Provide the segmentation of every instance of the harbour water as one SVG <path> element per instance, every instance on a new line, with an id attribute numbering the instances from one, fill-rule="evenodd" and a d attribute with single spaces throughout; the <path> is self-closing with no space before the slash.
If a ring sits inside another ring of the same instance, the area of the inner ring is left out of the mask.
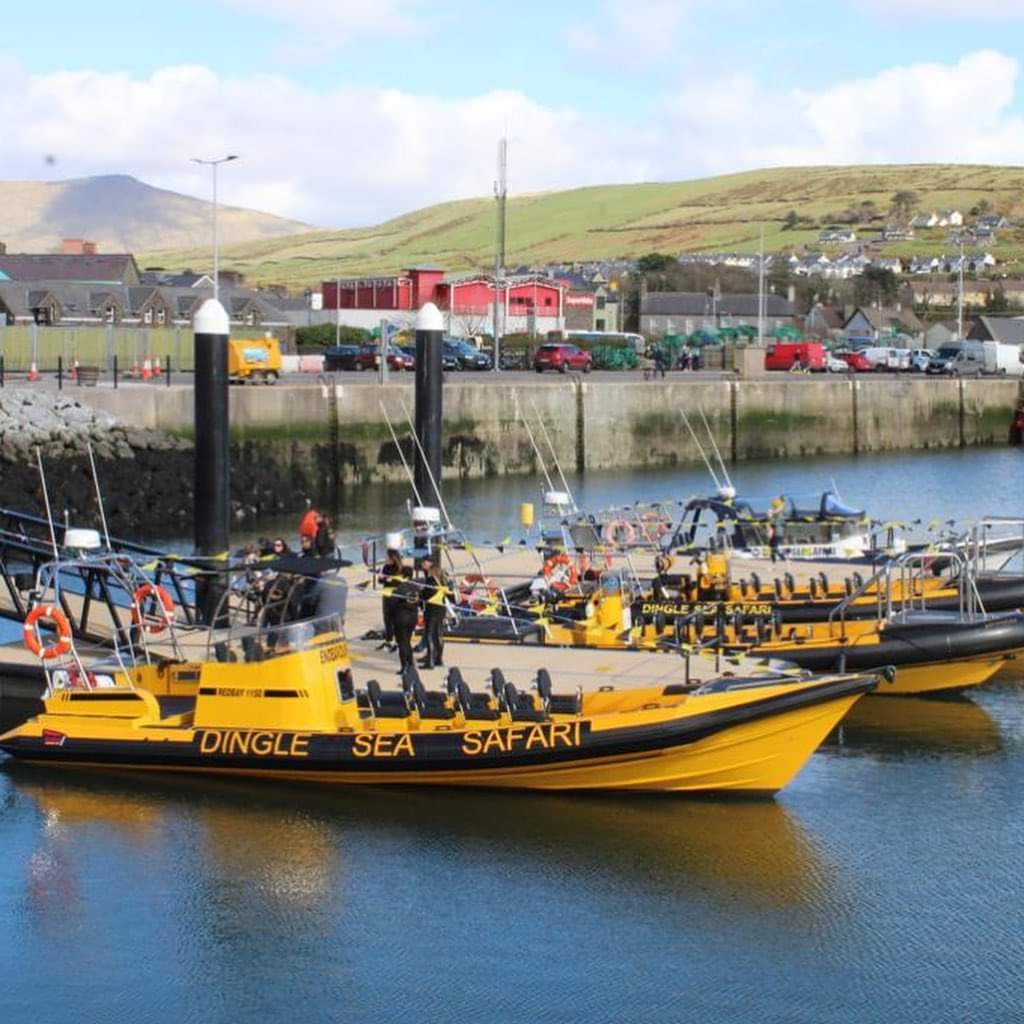
<path id="1" fill-rule="evenodd" d="M 690 1020 L 752 1022 L 1012 1021 L 1024 1019 L 1024 902 L 1019 881 L 1024 840 L 1024 671 L 1014 669 L 967 698 L 955 700 L 866 699 L 775 802 L 307 788 L 281 784 L 0 767 L 0 979 L 4 1022 L 301 1020 L 316 1021 L 676 1022 Z M 740 493 L 768 499 L 781 491 L 812 495 L 832 486 L 879 518 L 966 518 L 1024 510 L 1024 474 L 1019 451 L 974 451 L 742 466 L 735 474 Z M 450 486 L 451 517 L 483 540 L 515 536 L 518 504 L 538 495 L 535 486 L 509 479 Z M 708 490 L 706 474 L 647 472 L 569 479 L 582 506 L 674 498 Z M 341 538 L 349 542 L 399 521 L 406 492 L 390 487 L 356 497 L 336 515 Z M 261 523 L 261 534 L 295 526 Z"/>

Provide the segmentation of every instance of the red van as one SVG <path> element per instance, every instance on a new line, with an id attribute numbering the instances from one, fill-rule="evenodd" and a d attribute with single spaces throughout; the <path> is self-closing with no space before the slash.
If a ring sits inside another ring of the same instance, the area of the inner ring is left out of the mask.
<path id="1" fill-rule="evenodd" d="M 766 369 L 787 371 L 792 369 L 797 362 L 803 370 L 824 371 L 826 364 L 825 351 L 821 342 L 806 341 L 802 342 L 775 342 L 769 345 L 766 355 L 765 364 Z"/>

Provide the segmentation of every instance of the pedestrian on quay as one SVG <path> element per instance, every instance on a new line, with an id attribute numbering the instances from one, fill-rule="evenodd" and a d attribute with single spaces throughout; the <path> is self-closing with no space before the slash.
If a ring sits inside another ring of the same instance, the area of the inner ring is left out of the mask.
<path id="1" fill-rule="evenodd" d="M 657 346 L 654 351 L 653 357 L 654 361 L 654 375 L 656 379 L 659 375 L 663 380 L 666 375 L 666 362 L 665 355 L 661 347 Z"/>
<path id="2" fill-rule="evenodd" d="M 378 650 L 384 649 L 395 650 L 394 613 L 398 600 L 395 596 L 396 587 L 405 579 L 403 562 L 400 552 L 393 548 L 389 548 L 378 577 L 382 590 L 383 642 L 378 645 Z"/>
<path id="3" fill-rule="evenodd" d="M 406 576 L 394 589 L 391 621 L 394 639 L 399 655 L 399 665 L 398 675 L 403 675 L 407 669 L 414 665 L 414 657 L 412 643 L 412 637 L 418 621 L 420 601 L 420 586 L 411 579 Z"/>
<path id="4" fill-rule="evenodd" d="M 425 625 L 424 633 L 427 646 L 424 660 L 418 666 L 427 669 L 443 666 L 443 627 L 447 611 L 446 600 L 448 589 L 446 576 L 440 565 L 436 564 L 432 556 L 422 558 L 423 579 L 422 598 Z"/>
<path id="5" fill-rule="evenodd" d="M 774 564 L 778 561 L 786 561 L 785 555 L 781 551 L 779 547 L 782 538 L 783 528 L 780 521 L 769 522 L 767 529 L 768 533 L 768 544 L 771 563 Z"/>

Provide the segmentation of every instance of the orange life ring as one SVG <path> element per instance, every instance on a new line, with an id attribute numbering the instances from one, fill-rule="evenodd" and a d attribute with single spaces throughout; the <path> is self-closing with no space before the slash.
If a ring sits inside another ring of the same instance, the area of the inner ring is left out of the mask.
<path id="1" fill-rule="evenodd" d="M 460 600 L 464 603 L 468 604 L 475 610 L 483 610 L 496 599 L 499 593 L 499 588 L 493 579 L 479 574 L 469 574 L 461 578 L 459 589 Z M 482 597 L 481 594 L 486 594 L 486 598 Z"/>
<path id="2" fill-rule="evenodd" d="M 60 609 L 50 605 L 39 605 L 30 611 L 23 625 L 23 637 L 26 647 L 34 654 L 44 660 L 51 660 L 70 652 L 72 645 L 72 631 L 67 617 Z M 36 624 L 41 620 L 51 623 L 59 638 L 49 646 L 44 646 Z"/>
<path id="3" fill-rule="evenodd" d="M 169 627 L 174 621 L 174 601 L 168 591 L 161 585 L 147 582 L 138 587 L 133 596 L 131 615 L 133 625 L 140 626 L 147 632 L 154 635 L 161 633 Z M 157 610 L 163 613 L 161 618 L 147 620 L 143 612 L 143 604 L 149 597 L 157 597 Z"/>
<path id="4" fill-rule="evenodd" d="M 636 541 L 636 531 L 632 524 L 626 520 L 612 520 L 604 524 L 602 531 L 602 539 L 606 545 L 622 547 L 631 547 Z"/>
<path id="5" fill-rule="evenodd" d="M 571 558 L 565 554 L 558 554 L 550 557 L 545 561 L 542 572 L 549 585 L 550 589 L 563 592 L 576 585 L 579 580 L 579 575 L 576 567 Z"/>

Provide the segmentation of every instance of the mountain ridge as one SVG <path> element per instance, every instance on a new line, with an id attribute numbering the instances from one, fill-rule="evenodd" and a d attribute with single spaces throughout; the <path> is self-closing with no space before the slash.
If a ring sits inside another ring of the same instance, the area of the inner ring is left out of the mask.
<path id="1" fill-rule="evenodd" d="M 0 238 L 10 252 L 58 252 L 63 238 L 83 238 L 96 242 L 101 252 L 138 252 L 159 248 L 210 248 L 212 204 L 208 201 L 144 183 L 132 175 L 115 173 L 50 181 L 0 180 Z M 223 244 L 248 242 L 313 230 L 314 226 L 260 211 L 218 203 L 218 228 Z"/>

